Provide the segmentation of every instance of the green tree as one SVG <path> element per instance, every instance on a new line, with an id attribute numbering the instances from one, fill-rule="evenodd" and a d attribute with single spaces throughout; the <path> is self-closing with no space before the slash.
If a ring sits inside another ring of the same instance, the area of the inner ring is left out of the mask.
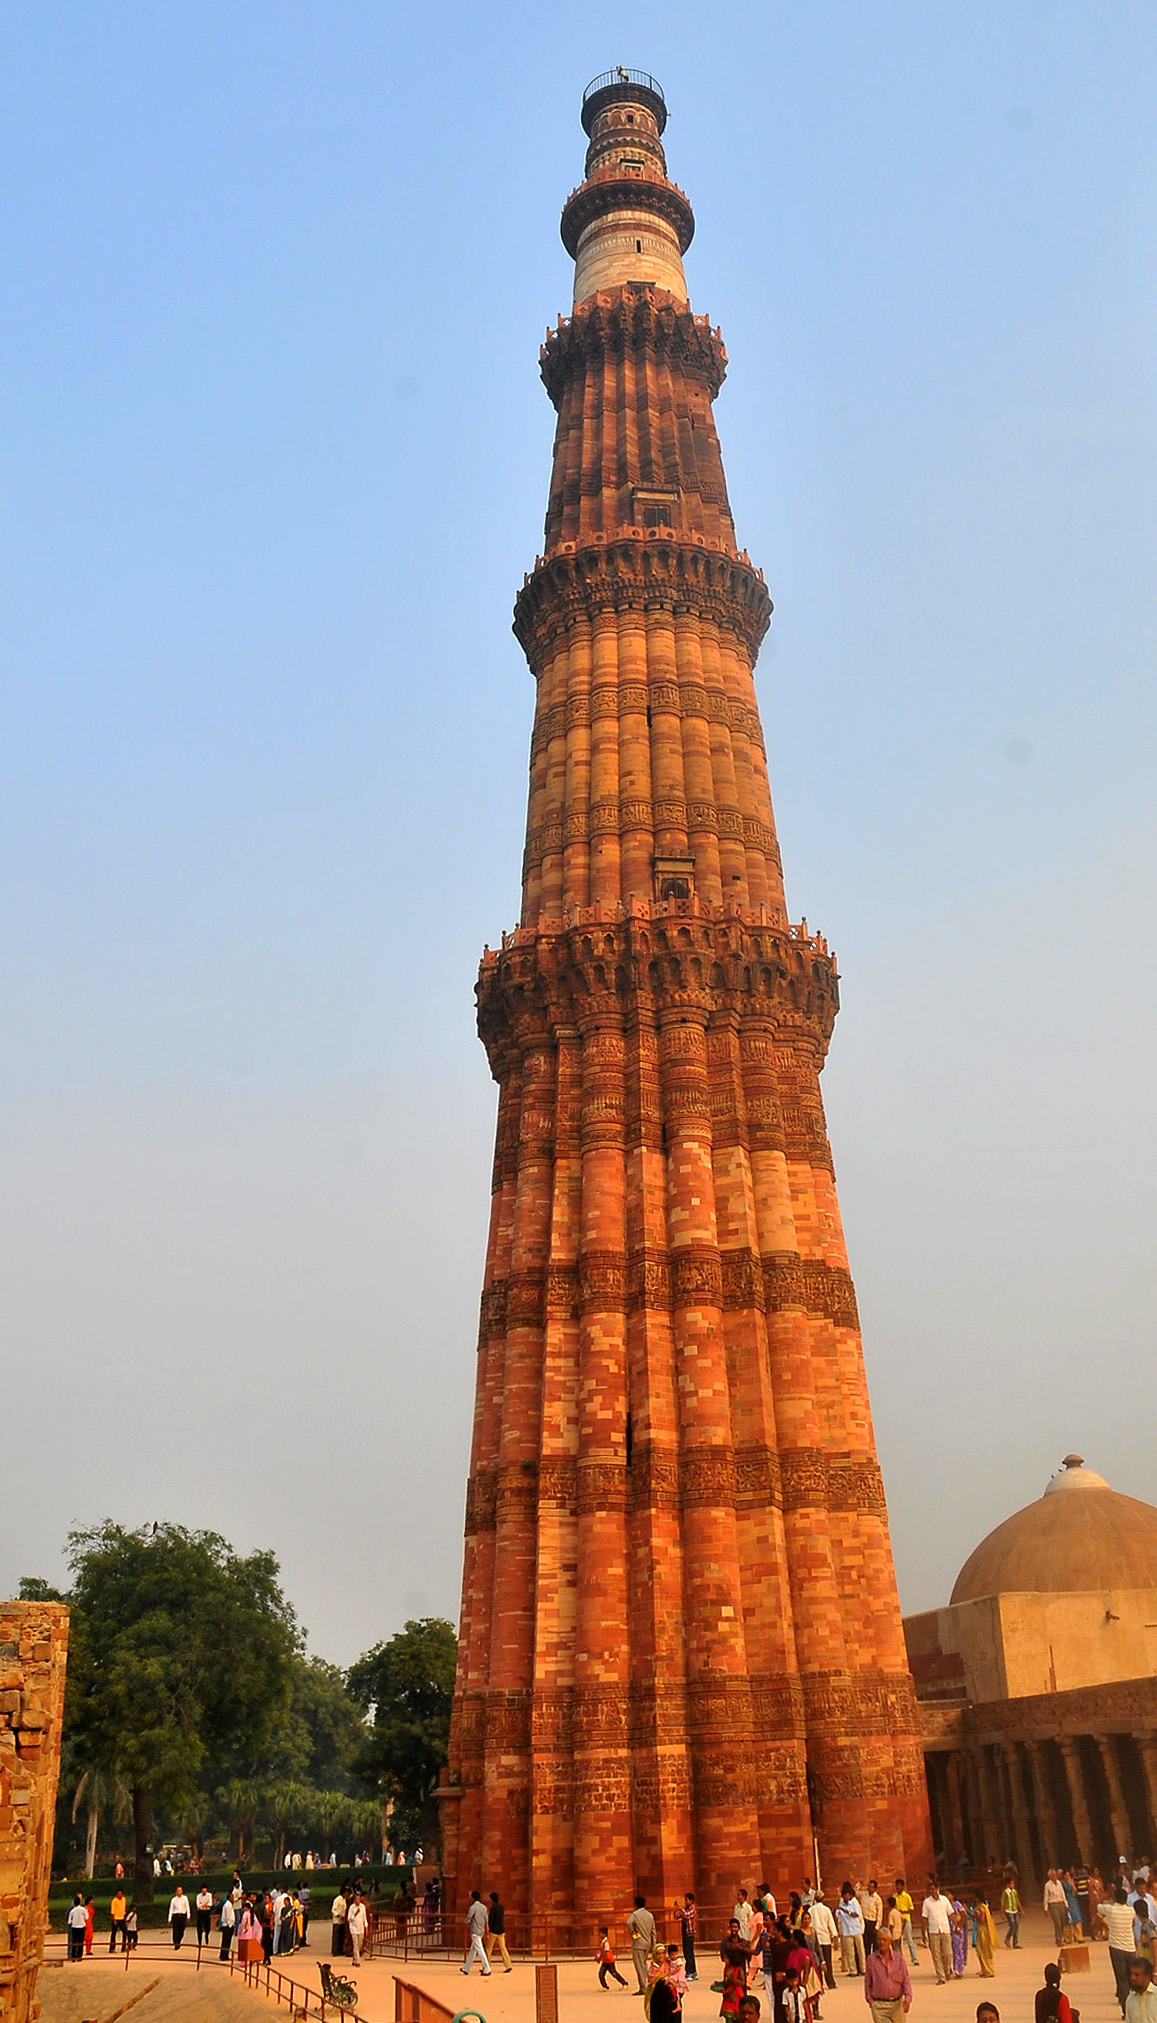
<path id="1" fill-rule="evenodd" d="M 296 1654 L 291 1660 L 288 1692 L 267 1734 L 254 1740 L 239 1731 L 225 1738 L 224 1747 L 208 1761 L 202 1778 L 215 1797 L 218 1819 L 236 1845 L 237 1860 L 243 1860 L 247 1837 L 252 1851 L 257 1840 L 271 1839 L 280 1860 L 288 1835 L 320 1827 L 319 1803 L 328 1796 L 338 1806 L 363 1791 L 351 1767 L 364 1733 L 364 1720 L 347 1690 L 342 1669 L 323 1660 Z"/>
<path id="2" fill-rule="evenodd" d="M 438 1829 L 434 1792 L 447 1755 L 451 1706 L 457 1658 L 457 1640 L 452 1625 L 442 1618 L 407 1620 L 402 1631 L 362 1656 L 347 1673 L 348 1693 L 370 1719 L 354 1765 L 385 1808 L 392 1804 L 391 1824 L 395 1840 L 409 1848 L 420 1842 L 427 1851 L 437 1845 Z"/>
<path id="3" fill-rule="evenodd" d="M 154 1806 L 162 1803 L 174 1817 L 203 1814 L 206 1759 L 225 1760 L 243 1747 L 259 1750 L 288 1699 L 300 1637 L 292 1609 L 282 1594 L 274 1555 L 259 1551 L 240 1558 L 220 1535 L 166 1524 L 133 1531 L 109 1521 L 94 1529 L 69 1534 L 69 1560 L 73 1575 L 69 1678 L 66 1724 L 77 1761 L 123 1780 L 131 1792 L 135 1848 L 134 1891 L 138 1901 L 152 1901 L 153 1883 L 151 1855 Z"/>

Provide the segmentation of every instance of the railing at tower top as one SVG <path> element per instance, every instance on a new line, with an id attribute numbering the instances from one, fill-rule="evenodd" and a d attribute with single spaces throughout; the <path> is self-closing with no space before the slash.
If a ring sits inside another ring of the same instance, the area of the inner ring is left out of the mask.
<path id="1" fill-rule="evenodd" d="M 634 85 L 643 87 L 665 104 L 665 97 L 661 86 L 653 76 L 640 70 L 620 66 L 598 76 L 589 83 L 583 93 L 583 106 L 599 91 L 618 85 Z"/>
<path id="2" fill-rule="evenodd" d="M 631 1937 L 622 1915 L 610 1911 L 580 1915 L 564 1912 L 524 1914 L 505 1913 L 505 1941 L 511 1955 L 524 1960 L 579 1958 L 595 1958 L 602 1929 L 606 1926 L 618 1956 L 630 1958 Z M 369 1927 L 363 1949 L 363 1958 L 395 1958 L 409 1961 L 431 1958 L 462 1959 L 467 1949 L 464 1916 L 460 1913 L 429 1919 L 420 1908 L 406 1914 L 387 1909 L 371 1909 Z M 700 1918 L 701 1930 L 706 1930 L 705 1949 L 715 1955 L 727 1922 L 727 1913 Z M 654 1912 L 658 1936 L 663 1943 L 681 1940 L 680 1928 L 673 1914 L 656 1908 Z M 489 1938 L 486 1945 L 494 1944 L 495 1958 L 502 1964 L 496 1942 Z"/>

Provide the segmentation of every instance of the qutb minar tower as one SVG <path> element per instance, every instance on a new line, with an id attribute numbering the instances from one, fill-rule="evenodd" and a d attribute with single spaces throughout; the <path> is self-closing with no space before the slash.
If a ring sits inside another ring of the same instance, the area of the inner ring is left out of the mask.
<path id="1" fill-rule="evenodd" d="M 619 69 L 585 93 L 586 179 L 564 205 L 561 235 L 576 264 L 573 314 L 546 337 L 540 370 L 558 417 L 543 555 L 518 596 L 514 628 L 537 681 L 521 923 L 481 965 L 478 1022 L 500 1093 L 467 1514 L 460 1654 L 448 1771 L 440 1793 L 448 1902 L 497 1887 L 512 1912 L 614 1916 L 641 1890 L 657 1908 L 692 1888 L 707 1911 L 730 1905 L 742 1877 L 784 1890 L 821 1864 L 823 1880 L 924 1875 L 930 1854 L 922 1753 L 819 1081 L 837 1007 L 837 970 L 822 938 L 789 923 L 752 670 L 772 609 L 762 575 L 737 546 L 711 406 L 727 362 L 719 333 L 689 307 L 682 258 L 694 231 L 688 198 L 666 176 L 663 93 L 651 77 Z"/>

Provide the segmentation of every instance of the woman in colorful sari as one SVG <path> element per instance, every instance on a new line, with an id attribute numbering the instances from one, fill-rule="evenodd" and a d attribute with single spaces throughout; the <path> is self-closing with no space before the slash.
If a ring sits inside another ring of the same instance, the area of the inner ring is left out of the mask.
<path id="1" fill-rule="evenodd" d="M 803 1998 L 807 2023 L 816 2023 L 820 2015 L 820 2001 L 822 1994 L 822 1983 L 805 1933 L 798 1924 L 791 1932 L 791 1946 L 784 1963 L 785 1988 L 789 1974 L 794 1968 L 798 1976 L 798 1992 Z M 807 1913 L 801 1911 L 800 1918 L 807 1918 Z"/>
<path id="2" fill-rule="evenodd" d="M 747 1977 L 750 1948 L 742 1936 L 737 1918 L 732 1918 L 719 1950 L 723 1966 L 722 1997 L 719 2015 L 732 2018 L 737 2017 L 740 2001 L 747 1991 Z"/>
<path id="3" fill-rule="evenodd" d="M 981 1891 L 976 1898 L 976 1950 L 978 1958 L 980 1976 L 985 1977 L 994 1977 L 994 1957 L 997 1934 L 995 1924 L 985 1896 Z"/>
<path id="4" fill-rule="evenodd" d="M 751 1917 L 747 1935 L 751 1950 L 748 1974 L 748 1987 L 754 1986 L 756 1974 L 760 1967 L 764 1950 L 763 1939 L 765 1928 L 765 1918 L 758 1897 L 752 1906 Z"/>
<path id="5" fill-rule="evenodd" d="M 968 1918 L 963 1904 L 959 1898 L 952 1896 L 950 1911 L 953 1972 L 957 1978 L 963 1977 L 966 1969 L 968 1942 Z"/>
<path id="6" fill-rule="evenodd" d="M 815 1933 L 810 1909 L 801 1908 L 796 1924 L 796 1929 L 811 1954 L 816 1973 L 822 1977 L 823 1965 L 818 1940 Z"/>

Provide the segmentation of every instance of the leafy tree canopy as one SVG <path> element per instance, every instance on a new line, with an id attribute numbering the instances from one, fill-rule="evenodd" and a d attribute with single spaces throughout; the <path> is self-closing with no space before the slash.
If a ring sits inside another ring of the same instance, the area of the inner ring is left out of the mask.
<path id="1" fill-rule="evenodd" d="M 133 1792 L 137 1897 L 151 1897 L 152 1806 L 161 1801 L 173 1814 L 201 1809 L 202 1774 L 208 1760 L 237 1761 L 261 1747 L 290 1699 L 293 1667 L 301 1641 L 293 1610 L 281 1592 L 274 1555 L 260 1551 L 241 1558 L 219 1535 L 167 1524 L 131 1531 L 109 1520 L 97 1528 L 70 1533 L 69 1561 L 73 1575 L 67 1727 L 74 1760 L 121 1777 Z"/>
<path id="2" fill-rule="evenodd" d="M 457 1657 L 457 1640 L 452 1625 L 442 1618 L 408 1620 L 401 1631 L 362 1656 L 347 1673 L 348 1692 L 371 1720 L 354 1763 L 367 1784 L 387 1803 L 392 1802 L 392 1837 L 397 1845 L 433 1847 L 437 1839 L 437 1820 L 433 1794 L 447 1756 L 451 1704 Z"/>

